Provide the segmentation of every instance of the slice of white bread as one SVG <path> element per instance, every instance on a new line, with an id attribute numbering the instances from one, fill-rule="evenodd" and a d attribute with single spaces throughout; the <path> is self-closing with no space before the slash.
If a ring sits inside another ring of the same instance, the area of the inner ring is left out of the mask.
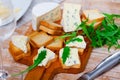
<path id="1" fill-rule="evenodd" d="M 99 12 L 101 11 L 95 10 L 83 10 L 82 15 L 86 20 L 87 18 L 89 23 L 90 23 L 94 21 L 98 22 L 103 20 L 104 19 L 104 15 L 101 13 Z"/>
<path id="2" fill-rule="evenodd" d="M 56 51 L 61 50 L 59 49 L 63 48 L 63 44 L 64 40 L 59 38 L 57 37 L 59 36 L 54 36 L 54 38 L 53 42 L 52 42 L 46 46 L 47 48 L 51 50 Z"/>
<path id="3" fill-rule="evenodd" d="M 9 48 L 9 50 L 11 54 L 15 60 L 16 61 L 24 57 L 25 56 L 30 56 L 31 54 L 31 48 L 29 42 L 29 40 L 27 36 L 19 35 L 15 35 L 17 36 L 13 36 L 12 39 L 12 40 L 9 45 L 10 45 Z"/>
<path id="4" fill-rule="evenodd" d="M 40 25 L 42 25 L 47 27 L 53 30 L 63 30 L 63 27 L 60 25 L 56 23 L 49 21 L 47 21 L 43 20 L 45 21 L 40 21 Z"/>
<path id="5" fill-rule="evenodd" d="M 30 43 L 31 43 L 33 47 L 37 48 L 41 48 L 39 47 L 43 46 L 47 45 L 53 41 L 53 37 L 49 35 L 42 31 L 40 32 L 34 31 L 36 32 L 34 32 L 29 35 L 30 39 Z"/>
<path id="6" fill-rule="evenodd" d="M 52 51 L 46 48 L 45 49 L 42 45 L 42 47 L 38 49 L 38 54 L 33 58 L 33 62 L 37 57 L 38 59 L 38 55 L 39 55 L 41 51 L 46 50 L 46 55 L 42 62 L 37 66 L 45 66 L 43 67 L 48 68 L 52 62 L 53 62 L 57 59 L 57 55 Z M 42 53 L 41 52 L 41 54 L 42 54 Z"/>
<path id="7" fill-rule="evenodd" d="M 42 25 L 40 25 L 39 29 L 49 34 L 54 35 L 61 35 L 62 33 L 62 31 L 60 30 L 54 30 Z"/>
<path id="8" fill-rule="evenodd" d="M 62 57 L 64 49 L 64 48 L 62 48 L 59 52 L 59 60 L 63 68 L 63 69 L 76 68 L 80 68 L 81 62 L 80 63 L 80 58 L 78 53 L 78 49 L 76 48 L 70 48 L 70 54 L 64 64 L 63 61 Z"/>

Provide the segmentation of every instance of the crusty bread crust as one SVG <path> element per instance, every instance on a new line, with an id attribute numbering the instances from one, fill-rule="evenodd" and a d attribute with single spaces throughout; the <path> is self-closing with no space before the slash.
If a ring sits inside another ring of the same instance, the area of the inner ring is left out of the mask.
<path id="1" fill-rule="evenodd" d="M 45 47 L 53 51 L 59 51 L 62 47 L 63 49 L 63 44 L 64 40 L 62 39 L 58 39 L 57 40 L 58 36 L 54 36 L 54 38 L 53 42 L 52 42 Z"/>
<path id="2" fill-rule="evenodd" d="M 41 25 L 40 25 L 39 29 L 49 34 L 54 35 L 61 35 L 62 33 L 62 31 L 60 30 L 53 30 L 45 26 Z"/>
<path id="3" fill-rule="evenodd" d="M 27 43 L 27 53 L 25 53 L 20 49 L 15 46 L 11 41 L 9 44 L 9 50 L 15 61 L 17 61 L 26 56 L 30 56 L 31 54 L 31 50 L 30 45 L 31 44 Z"/>
<path id="4" fill-rule="evenodd" d="M 60 25 L 56 23 L 49 21 L 40 21 L 40 25 L 42 25 L 47 27 L 53 30 L 63 30 L 63 27 Z"/>
<path id="5" fill-rule="evenodd" d="M 82 18 L 83 18 L 87 19 L 88 17 L 88 23 L 92 23 L 94 21 L 99 22 L 103 20 L 104 18 L 105 17 L 101 15 L 103 14 L 100 14 L 100 18 L 98 15 L 98 18 L 94 19 L 90 19 L 89 16 L 90 15 L 86 15 L 87 13 L 92 11 L 93 13 L 94 11 L 99 13 L 99 11 L 97 10 L 86 10 L 82 12 Z"/>
<path id="6" fill-rule="evenodd" d="M 71 66 L 67 66 L 64 64 L 63 63 L 61 58 L 59 58 L 59 60 L 61 64 L 63 69 L 67 69 L 74 68 L 80 68 L 80 65 L 82 64 L 75 64 Z"/>
<path id="7" fill-rule="evenodd" d="M 36 48 L 41 48 L 39 47 L 43 46 L 47 45 L 53 41 L 53 37 L 48 35 L 49 34 L 44 33 L 46 32 L 40 31 L 42 32 L 36 32 L 32 33 L 29 37 L 30 37 L 30 42 L 32 46 Z"/>

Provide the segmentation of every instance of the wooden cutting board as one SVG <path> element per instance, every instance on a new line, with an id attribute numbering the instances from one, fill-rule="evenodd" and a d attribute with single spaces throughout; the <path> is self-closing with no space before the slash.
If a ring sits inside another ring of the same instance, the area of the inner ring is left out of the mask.
<path id="1" fill-rule="evenodd" d="M 50 65 L 51 66 L 47 68 L 41 67 L 37 67 L 32 70 L 29 72 L 28 73 L 25 78 L 25 80 L 34 80 L 32 79 L 37 80 L 52 80 L 56 74 L 63 73 L 77 74 L 84 71 L 90 57 L 92 51 L 92 47 L 90 46 L 90 42 L 86 37 L 85 40 L 87 44 L 87 45 L 86 49 L 85 49 L 83 54 L 81 55 L 80 53 L 79 55 L 81 63 L 81 67 L 76 69 L 74 68 L 67 69 L 63 69 L 60 62 L 59 63 L 59 59 L 58 59 Z M 32 47 L 32 52 L 30 53 L 33 53 L 29 56 L 26 56 L 22 58 L 19 60 L 15 60 L 16 62 L 24 64 L 29 66 L 33 64 L 33 58 L 37 53 L 37 49 L 33 49 Z M 24 35 L 28 35 L 32 32 L 32 28 L 31 25 L 27 27 L 26 28 L 22 34 Z M 18 32 L 22 33 L 21 32 L 18 28 L 17 32 L 20 33 Z M 24 27 L 20 29 L 22 29 L 25 27 L 23 26 Z M 14 54 L 11 55 L 14 56 Z"/>

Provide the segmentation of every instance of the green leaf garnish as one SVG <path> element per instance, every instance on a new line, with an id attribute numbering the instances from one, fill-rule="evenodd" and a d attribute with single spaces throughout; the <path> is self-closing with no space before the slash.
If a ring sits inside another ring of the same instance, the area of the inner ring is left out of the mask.
<path id="1" fill-rule="evenodd" d="M 66 33 L 63 35 L 58 38 L 61 38 L 72 37 L 74 37 L 78 34 L 75 32 L 71 32 L 73 33 Z"/>
<path id="2" fill-rule="evenodd" d="M 21 73 L 11 75 L 13 76 L 17 76 L 25 73 L 33 69 L 39 65 L 44 59 L 46 56 L 46 50 L 44 50 L 40 52 L 37 58 L 37 59 L 34 60 L 34 64 L 30 66 L 25 70 L 20 72 Z"/>
<path id="3" fill-rule="evenodd" d="M 65 44 L 69 44 L 71 42 L 76 42 L 74 41 L 82 42 L 83 40 L 79 38 L 71 38 L 71 39 L 65 42 Z"/>
<path id="4" fill-rule="evenodd" d="M 67 45 L 65 48 L 64 46 L 62 57 L 63 65 L 65 63 L 70 54 L 70 49 Z"/>
<path id="5" fill-rule="evenodd" d="M 93 48 L 94 47 L 101 47 L 105 45 L 109 46 L 108 47 L 108 50 L 113 46 L 117 48 L 119 48 L 120 47 L 120 43 L 119 45 L 118 40 L 120 40 L 120 27 L 119 26 L 115 24 L 114 20 L 116 19 L 114 18 L 120 18 L 120 15 L 116 14 L 113 14 L 103 13 L 105 16 L 104 20 L 103 20 L 101 25 L 95 30 L 94 27 L 93 23 L 89 25 L 86 24 L 86 22 L 82 22 L 80 26 L 82 29 L 85 35 L 91 40 Z"/>

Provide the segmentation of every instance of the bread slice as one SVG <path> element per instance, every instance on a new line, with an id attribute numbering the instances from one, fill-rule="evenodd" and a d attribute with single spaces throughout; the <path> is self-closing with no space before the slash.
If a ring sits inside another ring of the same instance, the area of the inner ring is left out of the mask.
<path id="1" fill-rule="evenodd" d="M 64 48 L 62 48 L 59 53 L 59 59 L 61 64 L 63 68 L 63 69 L 76 68 L 80 68 L 81 62 L 80 63 L 80 58 L 78 53 L 78 49 L 76 48 L 70 48 L 70 52 L 68 57 L 67 58 L 65 63 L 63 63 L 63 59 L 62 58 L 64 50 Z M 67 53 L 66 52 L 66 54 L 67 54 Z"/>
<path id="2" fill-rule="evenodd" d="M 62 33 L 62 31 L 60 30 L 54 30 L 42 25 L 40 25 L 39 29 L 49 34 L 54 35 L 61 35 Z"/>
<path id="3" fill-rule="evenodd" d="M 27 45 L 27 53 L 25 53 L 20 49 L 13 44 L 12 41 L 9 43 L 9 50 L 15 61 L 17 61 L 21 59 L 26 56 L 30 56 L 31 54 L 31 48 L 29 43 L 27 43 L 26 47 Z"/>
<path id="4" fill-rule="evenodd" d="M 32 33 L 28 36 L 30 37 L 30 42 L 32 46 L 36 48 L 41 48 L 39 47 L 43 46 L 47 45 L 53 41 L 53 37 L 51 36 L 50 36 L 44 32 L 43 31 L 39 32 L 37 32 L 37 31 Z"/>
<path id="5" fill-rule="evenodd" d="M 94 21 L 98 22 L 103 20 L 104 19 L 104 15 L 97 10 L 84 10 L 82 14 L 82 15 L 86 20 L 87 18 L 89 23 L 90 23 Z"/>
<path id="6" fill-rule="evenodd" d="M 49 21 L 40 21 L 40 25 L 42 25 L 47 27 L 53 30 L 63 30 L 63 27 L 60 25 L 56 23 Z"/>
<path id="7" fill-rule="evenodd" d="M 53 42 L 52 42 L 46 46 L 47 48 L 53 51 L 59 51 L 62 47 L 63 49 L 63 44 L 64 40 L 59 38 L 57 37 L 59 36 L 54 36 L 54 38 Z"/>
<path id="8" fill-rule="evenodd" d="M 96 28 L 101 25 L 102 21 L 98 21 L 97 23 L 95 20 L 94 29 L 98 29 Z M 87 19 L 87 17 L 86 19 L 83 15 L 82 17 L 82 21 L 86 21 Z M 92 24 L 94 21 L 88 21 L 87 24 L 88 25 Z"/>
<path id="9" fill-rule="evenodd" d="M 37 66 L 45 66 L 43 67 L 48 68 L 52 62 L 53 62 L 57 59 L 57 55 L 52 51 L 49 49 L 43 47 L 45 46 L 42 46 L 42 47 L 38 49 L 38 51 L 37 55 L 33 58 L 33 63 L 35 59 L 38 58 L 39 53 L 40 54 L 42 54 L 41 51 L 46 50 L 46 55 L 42 62 Z"/>

